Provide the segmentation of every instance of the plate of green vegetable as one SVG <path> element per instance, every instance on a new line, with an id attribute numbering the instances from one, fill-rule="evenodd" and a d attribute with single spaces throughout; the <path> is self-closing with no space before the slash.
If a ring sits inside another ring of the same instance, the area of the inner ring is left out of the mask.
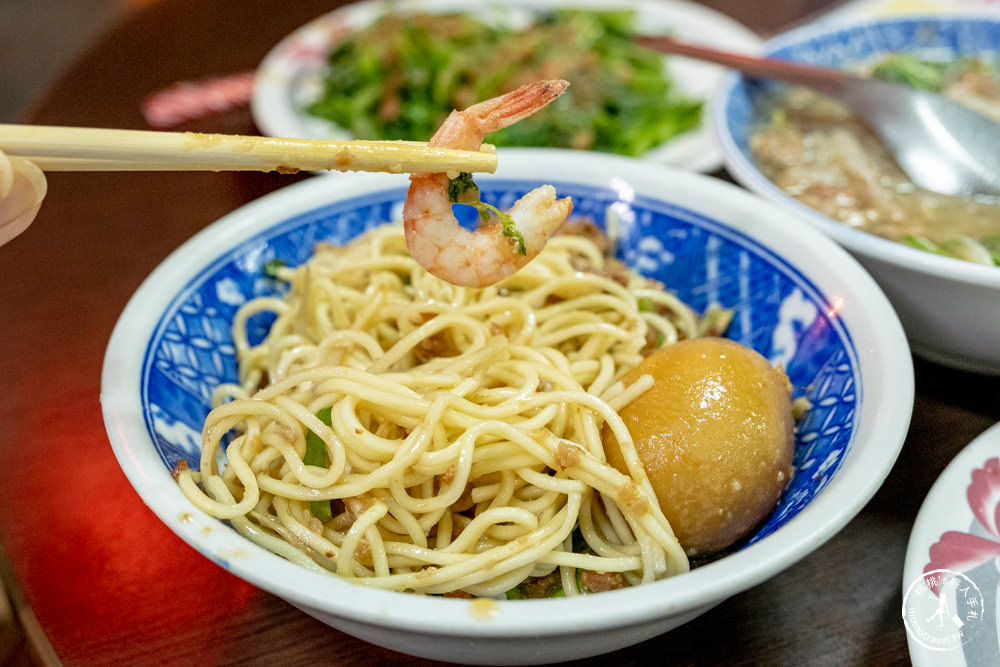
<path id="1" fill-rule="evenodd" d="M 508 0 L 502 3 L 471 3 L 454 0 L 364 0 L 325 14 L 292 33 L 273 48 L 259 67 L 251 106 L 256 124 L 265 135 L 315 138 L 427 140 L 448 113 L 537 79 L 563 78 L 571 82 L 569 92 L 543 112 L 487 138 L 497 146 L 561 147 L 621 154 L 704 172 L 716 170 L 723 164 L 704 110 L 724 70 L 714 65 L 654 52 L 634 44 L 635 34 L 669 34 L 695 42 L 751 53 L 759 51 L 760 39 L 742 24 L 709 8 L 683 0 Z"/>

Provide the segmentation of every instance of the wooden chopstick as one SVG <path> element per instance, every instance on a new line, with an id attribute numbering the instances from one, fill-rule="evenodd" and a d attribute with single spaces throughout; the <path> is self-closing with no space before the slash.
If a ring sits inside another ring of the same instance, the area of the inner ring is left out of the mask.
<path id="1" fill-rule="evenodd" d="M 497 165 L 496 149 L 487 143 L 478 152 L 429 147 L 426 143 L 401 141 L 339 141 L 215 134 L 0 124 L 0 149 L 9 155 L 27 158 L 45 171 L 206 170 L 214 171 L 237 170 L 294 172 L 302 170 L 315 171 L 373 171 L 395 173 L 433 172 L 495 172 Z"/>

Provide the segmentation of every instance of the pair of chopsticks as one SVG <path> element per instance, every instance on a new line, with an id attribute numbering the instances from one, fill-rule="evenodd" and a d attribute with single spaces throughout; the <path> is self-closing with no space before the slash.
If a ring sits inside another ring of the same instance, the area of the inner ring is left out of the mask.
<path id="1" fill-rule="evenodd" d="M 194 170 L 225 171 L 229 170 L 294 172 L 301 171 L 372 171 L 394 173 L 444 172 L 495 172 L 497 165 L 496 151 L 492 145 L 484 145 L 478 152 L 431 147 L 424 143 L 397 141 L 338 141 L 215 134 L 0 124 L 0 150 L 10 156 L 18 156 L 33 162 L 44 171 L 173 171 Z"/>

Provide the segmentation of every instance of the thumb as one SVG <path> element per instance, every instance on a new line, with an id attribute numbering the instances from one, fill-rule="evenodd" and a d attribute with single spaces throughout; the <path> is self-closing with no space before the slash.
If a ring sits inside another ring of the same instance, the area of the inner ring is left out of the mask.
<path id="1" fill-rule="evenodd" d="M 44 173 L 33 163 L 18 157 L 9 157 L 0 151 L 0 245 L 5 244 L 26 229 L 34 219 L 47 191 L 47 183 Z"/>

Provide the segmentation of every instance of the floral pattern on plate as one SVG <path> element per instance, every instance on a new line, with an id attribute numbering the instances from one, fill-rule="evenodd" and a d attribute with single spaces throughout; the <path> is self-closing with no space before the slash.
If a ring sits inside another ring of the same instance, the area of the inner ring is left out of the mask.
<path id="1" fill-rule="evenodd" d="M 924 501 L 910 537 L 904 570 L 902 616 L 907 629 L 911 657 L 916 667 L 942 666 L 971 667 L 1000 664 L 1000 625 L 998 621 L 1000 582 L 1000 456 L 1000 428 L 1000 423 L 984 432 L 962 451 L 941 474 Z M 924 586 L 931 606 L 915 604 L 916 589 Z"/>

